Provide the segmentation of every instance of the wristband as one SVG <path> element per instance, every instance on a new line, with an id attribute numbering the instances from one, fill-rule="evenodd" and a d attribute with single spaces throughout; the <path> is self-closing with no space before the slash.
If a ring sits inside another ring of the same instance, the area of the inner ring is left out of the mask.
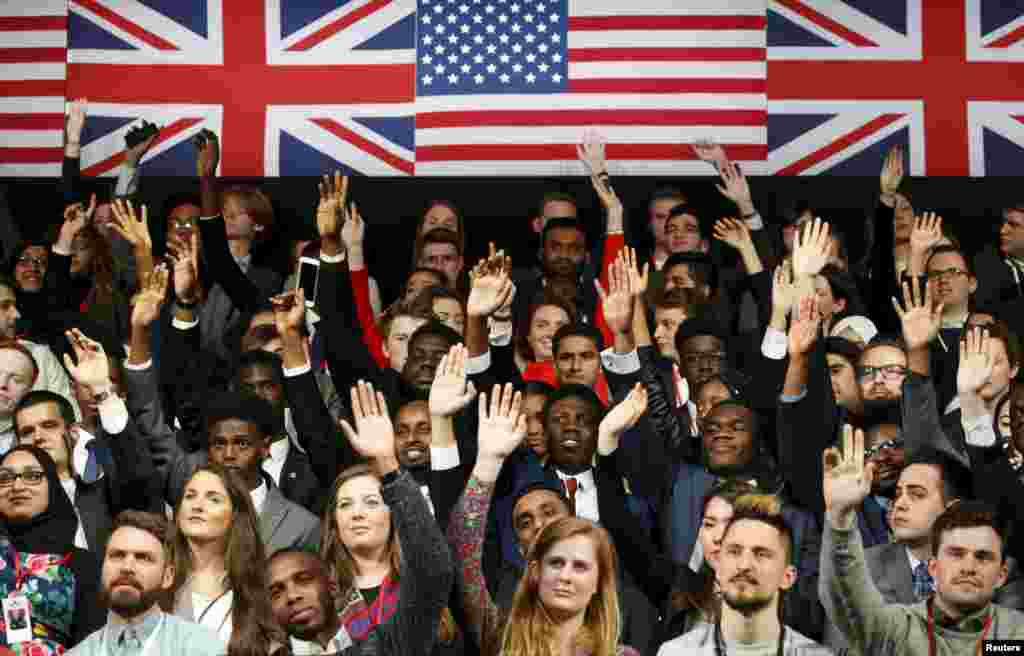
<path id="1" fill-rule="evenodd" d="M 199 304 L 199 300 L 197 299 L 191 303 L 183 301 L 180 297 L 176 297 L 176 304 L 179 308 L 189 310 L 196 308 Z"/>
<path id="2" fill-rule="evenodd" d="M 503 322 L 510 322 L 512 319 L 512 314 L 508 313 L 507 315 L 498 315 L 496 314 L 492 315 L 492 319 L 496 321 Z"/>

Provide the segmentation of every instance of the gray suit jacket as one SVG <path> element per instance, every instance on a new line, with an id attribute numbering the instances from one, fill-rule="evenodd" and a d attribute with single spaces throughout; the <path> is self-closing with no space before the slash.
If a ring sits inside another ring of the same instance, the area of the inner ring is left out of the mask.
<path id="1" fill-rule="evenodd" d="M 268 556 L 281 549 L 294 548 L 316 553 L 318 549 L 320 538 L 320 520 L 305 508 L 285 498 L 281 491 L 272 481 L 268 475 L 264 474 L 264 478 L 268 491 L 264 506 L 259 516 L 260 532 Z"/>
<path id="2" fill-rule="evenodd" d="M 910 605 L 918 602 L 913 593 L 912 572 L 904 544 L 888 543 L 873 546 L 865 549 L 865 558 L 869 574 L 887 604 L 899 604 Z M 1020 610 L 1024 601 L 1024 584 L 1019 567 L 1013 558 L 1008 558 L 1009 575 L 1005 584 L 997 590 L 993 601 L 998 605 Z M 837 651 L 841 648 L 849 648 L 844 636 L 832 622 L 826 621 L 824 643 Z M 824 578 L 819 585 L 820 596 L 828 617 L 834 617 L 831 605 L 831 598 L 824 588 Z"/>

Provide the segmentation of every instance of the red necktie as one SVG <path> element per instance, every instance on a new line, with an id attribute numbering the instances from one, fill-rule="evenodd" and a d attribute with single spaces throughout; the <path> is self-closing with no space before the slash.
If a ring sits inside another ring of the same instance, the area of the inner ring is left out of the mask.
<path id="1" fill-rule="evenodd" d="M 576 495 L 578 488 L 578 481 L 574 478 L 565 478 L 563 482 L 570 504 L 570 509 L 573 515 L 576 516 Z"/>

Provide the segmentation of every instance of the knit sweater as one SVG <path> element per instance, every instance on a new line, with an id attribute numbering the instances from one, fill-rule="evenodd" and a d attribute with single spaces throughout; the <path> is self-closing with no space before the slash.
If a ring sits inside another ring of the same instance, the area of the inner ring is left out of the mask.
<path id="1" fill-rule="evenodd" d="M 700 655 L 717 656 L 714 624 L 702 622 L 685 634 L 663 644 L 658 651 L 658 656 L 667 656 Z M 817 643 L 787 626 L 783 644 L 783 654 L 790 656 L 825 656 L 833 654 L 832 650 Z M 739 643 L 725 642 L 729 653 L 742 650 L 743 646 Z M 771 655 L 777 654 L 777 642 L 767 649 Z"/>
<path id="2" fill-rule="evenodd" d="M 843 530 L 833 528 L 830 520 L 826 519 L 823 538 L 821 572 L 823 587 L 831 598 L 830 619 L 844 635 L 857 653 L 895 655 L 917 656 L 929 653 L 929 639 L 928 600 L 912 605 L 886 604 L 867 571 L 860 533 L 857 529 Z M 950 627 L 936 620 L 934 631 L 936 656 L 956 656 L 975 653 L 986 619 L 991 613 L 992 622 L 985 639 L 1024 639 L 1024 613 L 990 604 L 984 608 L 962 619 Z"/>

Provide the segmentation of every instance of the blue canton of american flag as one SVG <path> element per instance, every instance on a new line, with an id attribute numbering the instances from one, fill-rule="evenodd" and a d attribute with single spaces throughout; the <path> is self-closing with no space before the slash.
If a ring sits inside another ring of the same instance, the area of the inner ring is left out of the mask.
<path id="1" fill-rule="evenodd" d="M 487 3 L 459 0 L 457 4 L 443 0 L 421 0 L 419 7 L 417 52 L 419 96 L 476 93 L 544 93 L 567 90 L 568 85 L 566 3 L 528 0 L 493 0 Z"/>

